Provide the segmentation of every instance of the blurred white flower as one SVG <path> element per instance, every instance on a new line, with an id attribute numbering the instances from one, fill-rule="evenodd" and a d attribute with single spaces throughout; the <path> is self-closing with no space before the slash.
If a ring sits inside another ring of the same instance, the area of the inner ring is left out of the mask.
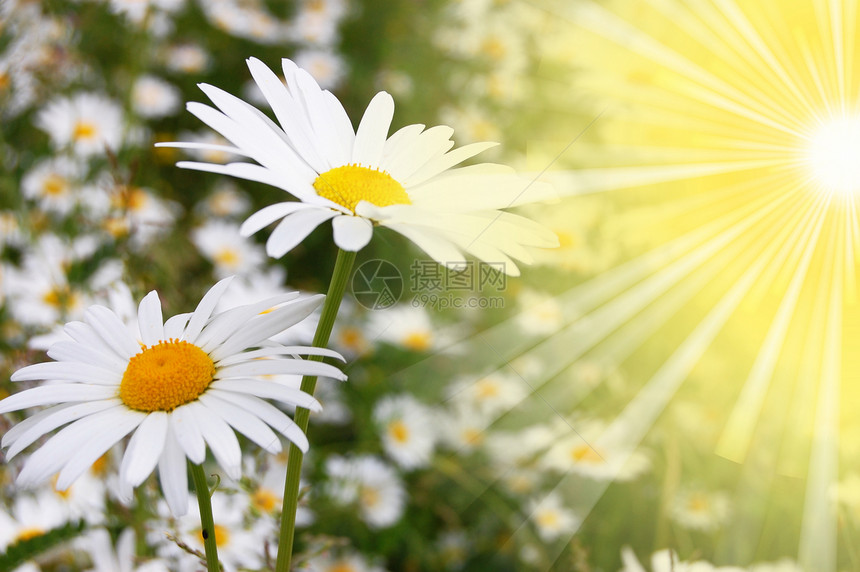
<path id="1" fill-rule="evenodd" d="M 340 86 L 346 74 L 346 65 L 343 59 L 333 51 L 318 49 L 304 49 L 295 54 L 295 63 L 301 68 L 307 70 L 319 85 L 322 89 L 335 89 Z"/>
<path id="2" fill-rule="evenodd" d="M 151 75 L 144 75 L 137 78 L 132 87 L 132 106 L 135 112 L 142 117 L 150 119 L 159 118 L 174 114 L 180 107 L 181 99 L 179 90 L 162 79 Z"/>
<path id="3" fill-rule="evenodd" d="M 384 451 L 396 463 L 404 469 L 414 469 L 428 466 L 435 446 L 438 421 L 433 411 L 409 395 L 386 395 L 375 405 L 372 416 L 373 420 L 378 426 Z"/>
<path id="4" fill-rule="evenodd" d="M 86 572 L 169 572 L 167 564 L 159 559 L 151 559 L 140 563 L 140 558 L 136 552 L 134 528 L 126 528 L 120 534 L 117 540 L 116 547 L 113 546 L 109 532 L 103 528 L 91 529 L 81 538 L 77 544 L 88 553 L 94 567 Z"/>
<path id="5" fill-rule="evenodd" d="M 168 49 L 165 57 L 166 61 L 166 65 L 170 70 L 187 74 L 197 74 L 205 70 L 210 65 L 210 58 L 208 53 L 200 46 L 186 43 L 173 46 Z"/>
<path id="6" fill-rule="evenodd" d="M 76 190 L 85 171 L 83 167 L 79 162 L 67 157 L 55 157 L 38 162 L 22 177 L 21 186 L 24 196 L 37 202 L 39 208 L 46 212 L 51 212 L 63 215 L 68 214 L 76 204 L 80 198 Z"/>
<path id="7" fill-rule="evenodd" d="M 395 524 L 401 517 L 405 509 L 406 493 L 404 486 L 396 471 L 379 459 L 371 456 L 362 456 L 347 458 L 333 455 L 326 459 L 325 470 L 329 480 L 327 491 L 330 498 L 339 504 L 357 506 L 360 518 L 372 528 L 384 528 Z"/>
<path id="8" fill-rule="evenodd" d="M 730 513 L 731 503 L 728 495 L 720 491 L 711 491 L 699 487 L 695 488 L 686 488 L 678 490 L 671 502 L 669 514 L 674 521 L 686 528 L 703 531 L 712 531 L 720 527 L 727 522 Z"/>
<path id="9" fill-rule="evenodd" d="M 581 522 L 570 509 L 566 508 L 561 498 L 557 493 L 553 492 L 540 499 L 531 501 L 527 508 L 530 518 L 534 524 L 541 539 L 546 542 L 551 542 L 567 535 L 571 535 Z"/>
<path id="10" fill-rule="evenodd" d="M 347 553 L 335 554 L 327 552 L 311 557 L 303 564 L 298 568 L 298 572 L 384 572 L 383 568 L 375 564 L 362 555 L 353 551 Z"/>
<path id="11" fill-rule="evenodd" d="M 18 542 L 42 535 L 54 529 L 64 525 L 68 522 L 68 514 L 56 496 L 50 491 L 44 490 L 35 496 L 25 494 L 17 495 L 12 502 L 10 509 L 0 511 L 0 550 L 4 551 L 10 546 Z"/>
<path id="12" fill-rule="evenodd" d="M 465 407 L 476 411 L 490 417 L 509 410 L 523 400 L 531 391 L 527 383 L 516 374 L 501 370 L 478 378 L 470 377 L 461 378 L 446 389 L 446 393 L 449 401 L 454 403 L 459 407 Z"/>
<path id="13" fill-rule="evenodd" d="M 217 220 L 207 220 L 203 225 L 191 231 L 191 240 L 203 256 L 213 264 L 216 277 L 221 278 L 237 274 L 241 275 L 249 273 L 261 267 L 267 259 L 261 245 L 256 244 L 252 239 L 242 236 L 239 232 L 239 225 L 234 223 Z"/>
<path id="14" fill-rule="evenodd" d="M 60 97 L 47 104 L 36 116 L 35 124 L 49 135 L 55 147 L 60 149 L 68 146 L 79 156 L 90 156 L 104 153 L 106 147 L 115 152 L 120 148 L 123 126 L 123 115 L 120 106 L 112 100 L 100 94 L 94 93 L 79 93 L 69 97 Z"/>

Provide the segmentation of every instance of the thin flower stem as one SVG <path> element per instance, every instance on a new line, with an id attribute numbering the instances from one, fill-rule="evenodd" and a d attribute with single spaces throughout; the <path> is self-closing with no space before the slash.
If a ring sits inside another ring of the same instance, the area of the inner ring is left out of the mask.
<path id="1" fill-rule="evenodd" d="M 281 517 L 276 572 L 290 572 L 293 545 L 295 533 L 295 521 L 298 504 L 299 487 L 303 453 L 291 443 L 289 449 L 287 471 Z M 339 249 L 328 291 L 323 306 L 321 316 L 314 337 L 312 346 L 322 348 L 327 346 L 352 268 L 357 253 Z M 294 420 L 302 431 L 307 432 L 310 410 L 297 407 Z M 313 395 L 317 379 L 317 376 L 304 376 L 301 383 L 301 390 Z M 324 356 L 309 356 L 309 360 L 322 361 Z"/>
<path id="2" fill-rule="evenodd" d="M 201 533 L 203 537 L 207 567 L 207 572 L 220 572 L 221 568 L 218 560 L 215 529 L 211 503 L 210 492 L 202 465 L 199 465 L 189 462 L 192 477 L 199 507 L 201 523 Z"/>

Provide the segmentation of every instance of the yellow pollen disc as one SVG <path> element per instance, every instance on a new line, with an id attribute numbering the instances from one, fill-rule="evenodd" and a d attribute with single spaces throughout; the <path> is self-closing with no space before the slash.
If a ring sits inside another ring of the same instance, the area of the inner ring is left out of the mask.
<path id="1" fill-rule="evenodd" d="M 403 346 L 414 351 L 426 351 L 430 349 L 432 342 L 432 335 L 428 332 L 414 332 L 407 335 L 403 340 Z"/>
<path id="2" fill-rule="evenodd" d="M 370 487 L 362 487 L 359 494 L 360 498 L 360 502 L 364 507 L 371 508 L 379 504 L 381 500 L 381 495 L 377 489 Z"/>
<path id="3" fill-rule="evenodd" d="M 472 428 L 466 428 L 462 433 L 462 438 L 464 442 L 470 445 L 480 445 L 483 441 L 483 436 L 481 432 L 476 429 Z"/>
<path id="4" fill-rule="evenodd" d="M 43 185 L 44 196 L 58 196 L 63 194 L 67 191 L 68 187 L 65 179 L 57 175 L 53 174 L 45 178 Z"/>
<path id="5" fill-rule="evenodd" d="M 97 126 L 93 123 L 81 120 L 76 123 L 74 127 L 72 137 L 76 140 L 85 140 L 92 139 L 97 136 L 98 131 Z"/>
<path id="6" fill-rule="evenodd" d="M 146 412 L 159 411 L 170 411 L 181 405 L 193 401 L 206 390 L 213 379 L 215 367 L 211 358 L 200 348 L 187 342 L 175 340 L 161 342 L 151 347 L 143 346 L 143 351 L 130 359 L 120 385 L 119 397 L 129 408 Z"/>
<path id="7" fill-rule="evenodd" d="M 704 495 L 699 494 L 695 494 L 690 497 L 688 504 L 688 509 L 692 512 L 700 513 L 707 512 L 710 507 L 708 500 Z"/>
<path id="8" fill-rule="evenodd" d="M 354 211 L 357 204 L 363 200 L 380 207 L 398 204 L 411 204 L 411 200 L 401 184 L 394 179 L 386 172 L 350 164 L 334 168 L 318 176 L 313 185 L 319 196 L 323 197 Z"/>
<path id="9" fill-rule="evenodd" d="M 280 500 L 271 490 L 264 488 L 259 488 L 254 493 L 251 500 L 253 506 L 262 512 L 269 513 L 273 511 L 280 501 Z"/>
<path id="10" fill-rule="evenodd" d="M 398 443 L 404 443 L 408 441 L 409 437 L 409 430 L 405 423 L 401 420 L 395 420 L 390 422 L 387 427 L 389 435 Z"/>
<path id="11" fill-rule="evenodd" d="M 236 249 L 228 248 L 223 248 L 216 253 L 213 258 L 216 264 L 230 268 L 237 267 L 240 261 L 240 257 Z"/>
<path id="12" fill-rule="evenodd" d="M 218 547 L 222 547 L 229 542 L 230 536 L 228 529 L 220 525 L 214 524 L 214 530 L 215 542 Z M 206 541 L 203 536 L 202 528 L 197 530 L 197 535 L 202 543 Z"/>
<path id="13" fill-rule="evenodd" d="M 0 72 L 0 90 L 3 90 L 9 86 L 10 82 L 8 74 L 4 73 L 5 72 Z"/>
<path id="14" fill-rule="evenodd" d="M 540 526 L 544 528 L 548 528 L 552 529 L 558 527 L 560 521 L 558 513 L 551 511 L 541 511 L 537 516 L 537 521 Z"/>
<path id="15" fill-rule="evenodd" d="M 475 390 L 478 397 L 484 399 L 495 397 L 499 396 L 499 388 L 495 381 L 490 379 L 484 379 L 477 382 Z"/>
<path id="16" fill-rule="evenodd" d="M 347 562 L 342 561 L 338 562 L 328 569 L 328 572 L 357 572 L 356 568 L 351 565 L 351 564 Z"/>

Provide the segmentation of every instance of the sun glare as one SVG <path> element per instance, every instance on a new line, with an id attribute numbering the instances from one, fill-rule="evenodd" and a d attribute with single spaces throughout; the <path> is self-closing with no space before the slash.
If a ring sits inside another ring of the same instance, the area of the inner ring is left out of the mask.
<path id="1" fill-rule="evenodd" d="M 837 118 L 821 124 L 810 141 L 808 155 L 812 174 L 823 190 L 843 194 L 854 194 L 860 191 L 860 116 L 850 116 Z"/>

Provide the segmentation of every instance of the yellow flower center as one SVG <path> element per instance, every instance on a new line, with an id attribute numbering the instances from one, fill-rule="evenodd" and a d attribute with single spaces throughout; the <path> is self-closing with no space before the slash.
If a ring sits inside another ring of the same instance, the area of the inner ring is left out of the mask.
<path id="1" fill-rule="evenodd" d="M 98 130 L 97 126 L 91 122 L 83 120 L 80 120 L 75 123 L 72 136 L 74 140 L 89 140 L 94 138 L 97 136 Z"/>
<path id="2" fill-rule="evenodd" d="M 367 508 L 372 508 L 377 505 L 378 505 L 381 500 L 381 495 L 377 489 L 370 487 L 362 487 L 359 494 L 361 506 L 362 505 Z"/>
<path id="3" fill-rule="evenodd" d="M 271 513 L 278 504 L 280 500 L 271 490 L 261 487 L 254 492 L 251 501 L 253 506 L 262 512 Z"/>
<path id="4" fill-rule="evenodd" d="M 329 568 L 327 572 L 357 572 L 356 568 L 348 562 L 343 561 L 339 561 Z"/>
<path id="5" fill-rule="evenodd" d="M 394 179 L 386 172 L 351 164 L 334 168 L 318 176 L 313 185 L 319 196 L 323 197 L 354 211 L 357 204 L 363 200 L 380 207 L 398 204 L 411 204 L 411 200 L 402 185 Z"/>
<path id="6" fill-rule="evenodd" d="M 409 440 L 409 429 L 403 421 L 398 419 L 392 421 L 387 425 L 388 433 L 395 442 L 403 444 Z"/>
<path id="7" fill-rule="evenodd" d="M 227 528 L 220 525 L 214 524 L 214 533 L 216 545 L 219 547 L 223 547 L 229 542 L 230 536 L 229 532 Z M 199 538 L 201 543 L 205 542 L 202 529 L 197 529 L 197 535 Z"/>
<path id="8" fill-rule="evenodd" d="M 560 519 L 558 513 L 550 510 L 546 510 L 539 512 L 536 518 L 538 524 L 541 528 L 554 529 L 558 527 L 560 523 Z"/>
<path id="9" fill-rule="evenodd" d="M 8 74 L 4 72 L 0 72 L 0 90 L 4 90 L 5 89 L 9 86 L 10 82 L 9 76 Z"/>
<path id="10" fill-rule="evenodd" d="M 163 341 L 151 347 L 143 346 L 143 351 L 130 359 L 120 385 L 119 397 L 129 408 L 146 412 L 159 411 L 170 411 L 181 405 L 193 401 L 206 390 L 213 379 L 215 367 L 211 358 L 200 348 L 187 342 L 174 339 L 167 341 Z"/>
<path id="11" fill-rule="evenodd" d="M 698 513 L 704 513 L 708 511 L 710 507 L 710 504 L 706 496 L 701 494 L 694 494 L 689 497 L 688 503 L 688 508 L 691 512 Z"/>
<path id="12" fill-rule="evenodd" d="M 430 349 L 432 342 L 432 335 L 428 332 L 414 332 L 409 334 L 404 338 L 402 343 L 404 347 L 414 351 L 426 351 Z"/>
<path id="13" fill-rule="evenodd" d="M 71 291 L 71 289 L 67 286 L 58 286 L 42 294 L 42 301 L 46 304 L 55 308 L 61 310 L 73 307 L 77 304 L 78 300 L 77 294 Z"/>
<path id="14" fill-rule="evenodd" d="M 234 268 L 238 266 L 240 261 L 240 257 L 236 249 L 227 247 L 229 248 L 223 248 L 216 252 L 213 258 L 214 261 L 217 265 L 229 268 Z"/>
<path id="15" fill-rule="evenodd" d="M 466 444 L 474 446 L 479 445 L 483 442 L 483 437 L 482 433 L 478 430 L 474 428 L 467 428 L 462 431 L 461 436 L 463 440 Z"/>
<path id="16" fill-rule="evenodd" d="M 45 196 L 58 196 L 64 194 L 67 190 L 68 186 L 65 179 L 55 174 L 53 174 L 46 177 L 43 183 L 43 191 Z"/>
<path id="17" fill-rule="evenodd" d="M 495 380 L 489 379 L 483 379 L 476 383 L 475 391 L 477 396 L 482 399 L 487 399 L 496 397 L 500 394 L 499 388 Z"/>

